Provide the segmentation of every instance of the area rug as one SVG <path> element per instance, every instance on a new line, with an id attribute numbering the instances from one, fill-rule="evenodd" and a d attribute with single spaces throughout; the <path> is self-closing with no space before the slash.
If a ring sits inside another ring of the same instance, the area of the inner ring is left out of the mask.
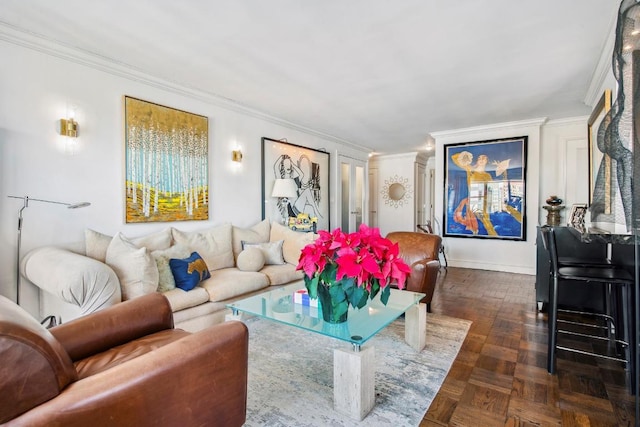
<path id="1" fill-rule="evenodd" d="M 338 348 L 350 348 L 348 344 L 322 335 L 259 318 L 251 318 L 246 321 L 250 334 L 249 347 L 248 400 L 246 427 L 305 426 L 415 426 L 419 424 L 440 387 L 465 338 L 471 322 L 442 315 L 429 313 L 427 317 L 427 345 L 421 352 L 417 352 L 404 342 L 404 318 L 398 319 L 367 342 L 364 346 L 374 346 L 376 365 L 376 405 L 362 422 L 347 419 L 333 409 L 333 349 Z"/>

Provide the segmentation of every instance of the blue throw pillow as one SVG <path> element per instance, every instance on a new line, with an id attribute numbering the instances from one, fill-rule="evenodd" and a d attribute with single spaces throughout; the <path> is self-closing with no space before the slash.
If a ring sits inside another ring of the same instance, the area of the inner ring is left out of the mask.
<path id="1" fill-rule="evenodd" d="M 193 252 L 188 258 L 182 259 L 169 259 L 169 265 L 176 283 L 176 287 L 188 291 L 192 289 L 202 281 L 211 277 L 209 270 L 205 262 L 197 252 Z"/>

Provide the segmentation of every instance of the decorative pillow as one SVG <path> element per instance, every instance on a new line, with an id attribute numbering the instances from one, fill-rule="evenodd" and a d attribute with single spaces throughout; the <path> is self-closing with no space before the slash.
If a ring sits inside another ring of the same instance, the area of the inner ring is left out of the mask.
<path id="1" fill-rule="evenodd" d="M 85 229 L 85 252 L 86 256 L 90 257 L 105 263 L 107 249 L 113 237 L 90 229 Z M 172 238 L 171 228 L 168 228 L 158 232 L 132 239 L 126 238 L 138 247 L 145 247 L 150 251 L 167 249 L 171 246 Z"/>
<path id="2" fill-rule="evenodd" d="M 232 230 L 233 240 L 233 248 L 234 256 L 237 258 L 240 253 L 243 249 L 242 242 L 259 243 L 264 243 L 269 242 L 270 230 L 270 225 L 269 220 L 265 219 L 259 223 L 249 228 L 241 228 L 233 226 Z"/>
<path id="3" fill-rule="evenodd" d="M 202 281 L 212 277 L 205 262 L 197 252 L 193 252 L 188 258 L 182 259 L 175 259 L 173 258 L 169 260 L 169 265 L 175 280 L 176 287 L 188 291 L 193 289 Z"/>
<path id="4" fill-rule="evenodd" d="M 256 243 L 242 242 L 243 248 L 245 249 L 253 247 L 259 248 L 262 252 L 264 256 L 264 260 L 265 265 L 281 265 L 286 263 L 283 257 L 283 240 L 280 240 L 276 242 L 264 243 Z"/>
<path id="5" fill-rule="evenodd" d="M 211 270 L 216 270 L 224 268 L 234 267 L 234 259 L 232 247 L 232 228 L 231 224 L 225 224 L 210 229 L 198 232 L 184 232 L 176 229 L 172 229 L 173 237 L 175 243 L 186 247 L 192 252 L 198 252 L 204 261 Z"/>
<path id="6" fill-rule="evenodd" d="M 265 258 L 263 253 L 260 248 L 249 246 L 240 253 L 237 258 L 237 266 L 239 270 L 243 271 L 247 271 L 256 272 L 262 269 L 265 264 Z"/>
<path id="7" fill-rule="evenodd" d="M 160 231 L 151 234 L 130 239 L 136 246 L 141 247 L 146 247 L 149 251 L 162 250 L 167 249 L 171 246 L 172 240 L 172 232 L 171 228 L 167 228 Z"/>
<path id="8" fill-rule="evenodd" d="M 108 247 L 111 242 L 113 236 L 106 235 L 102 233 L 89 229 L 85 229 L 85 255 L 92 258 L 104 263 L 106 259 L 106 255 Z"/>
<path id="9" fill-rule="evenodd" d="M 105 262 L 114 270 L 120 281 L 123 301 L 150 293 L 155 292 L 158 286 L 159 276 L 158 269 L 154 260 L 146 248 L 139 248 L 121 234 L 117 233 L 111 241 L 107 250 Z"/>
<path id="10" fill-rule="evenodd" d="M 175 280 L 168 261 L 172 258 L 180 259 L 189 257 L 190 252 L 186 247 L 176 244 L 167 249 L 153 251 L 151 254 L 155 260 L 158 268 L 159 274 L 158 292 L 164 292 L 176 288 Z"/>
<path id="11" fill-rule="evenodd" d="M 318 234 L 297 232 L 290 229 L 276 222 L 273 222 L 271 227 L 270 240 L 272 242 L 280 240 L 284 240 L 283 249 L 283 256 L 285 261 L 290 264 L 294 265 L 298 264 L 301 252 L 304 247 L 315 240 L 318 236 Z"/>

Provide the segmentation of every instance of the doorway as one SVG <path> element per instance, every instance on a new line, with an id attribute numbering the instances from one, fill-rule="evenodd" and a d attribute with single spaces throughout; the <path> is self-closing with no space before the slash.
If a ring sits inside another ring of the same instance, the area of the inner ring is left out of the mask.
<path id="1" fill-rule="evenodd" d="M 366 163 L 362 161 L 339 154 L 339 195 L 338 199 L 340 204 L 339 210 L 340 216 L 340 226 L 343 232 L 351 233 L 357 231 L 361 224 L 366 221 L 365 214 L 366 198 L 365 175 Z"/>

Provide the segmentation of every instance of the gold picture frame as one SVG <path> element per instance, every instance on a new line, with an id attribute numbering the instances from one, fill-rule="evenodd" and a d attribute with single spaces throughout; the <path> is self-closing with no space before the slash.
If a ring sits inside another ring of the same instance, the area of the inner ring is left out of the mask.
<path id="1" fill-rule="evenodd" d="M 601 152 L 598 148 L 597 143 L 598 129 L 604 118 L 611 108 L 612 102 L 612 91 L 606 88 L 593 110 L 588 120 L 588 132 L 589 182 L 589 205 L 593 204 L 594 191 L 598 174 L 598 169 L 602 163 L 605 183 L 605 187 L 604 214 L 611 214 L 611 159 L 609 155 Z"/>
<path id="2" fill-rule="evenodd" d="M 125 215 L 126 223 L 207 220 L 209 216 L 208 153 L 208 117 L 194 114 L 127 96 L 125 96 Z"/>

